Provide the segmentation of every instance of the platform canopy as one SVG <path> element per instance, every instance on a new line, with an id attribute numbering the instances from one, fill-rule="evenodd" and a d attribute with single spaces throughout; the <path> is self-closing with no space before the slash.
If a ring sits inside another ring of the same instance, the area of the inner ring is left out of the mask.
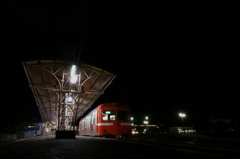
<path id="1" fill-rule="evenodd" d="M 59 129 L 63 129 L 67 130 L 72 123 L 86 112 L 109 85 L 115 77 L 115 75 L 104 70 L 96 67 L 84 64 L 77 63 L 65 61 L 49 60 L 39 60 L 37 61 L 30 61 L 22 62 L 25 71 L 37 105 L 42 118 L 43 122 L 54 122 L 58 123 Z"/>

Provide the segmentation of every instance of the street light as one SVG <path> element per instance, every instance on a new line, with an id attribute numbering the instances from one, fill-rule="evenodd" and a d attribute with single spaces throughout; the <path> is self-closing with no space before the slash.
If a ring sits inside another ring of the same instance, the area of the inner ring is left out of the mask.
<path id="1" fill-rule="evenodd" d="M 143 122 L 144 124 L 148 124 L 149 123 L 148 118 L 148 116 L 146 116 L 144 121 Z"/>
<path id="2" fill-rule="evenodd" d="M 148 124 L 148 121 L 144 120 L 146 121 L 143 121 L 144 124 Z"/>
<path id="3" fill-rule="evenodd" d="M 131 125 L 133 125 L 133 122 L 134 118 L 132 117 L 129 119 L 132 121 Z"/>
<path id="4" fill-rule="evenodd" d="M 184 120 L 183 118 L 187 116 L 183 113 L 179 113 L 179 115 L 182 119 L 183 129 L 185 134 Z"/>

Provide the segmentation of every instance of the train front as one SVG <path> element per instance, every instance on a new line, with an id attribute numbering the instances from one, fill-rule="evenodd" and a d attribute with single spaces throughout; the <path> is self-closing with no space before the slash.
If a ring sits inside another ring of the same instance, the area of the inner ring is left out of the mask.
<path id="1" fill-rule="evenodd" d="M 118 136 L 116 137 L 123 136 L 128 136 L 131 134 L 132 128 L 130 118 L 130 109 L 127 105 L 123 105 L 116 103 L 109 103 L 101 105 L 100 110 L 98 116 L 99 117 L 98 131 L 101 136 Z"/>

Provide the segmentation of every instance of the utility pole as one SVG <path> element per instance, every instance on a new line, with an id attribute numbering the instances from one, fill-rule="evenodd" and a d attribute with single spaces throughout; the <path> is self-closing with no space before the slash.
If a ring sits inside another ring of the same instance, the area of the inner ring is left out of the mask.
<path id="1" fill-rule="evenodd" d="M 184 119 L 183 119 L 186 115 L 183 113 L 179 113 L 179 115 L 182 119 L 182 121 L 184 133 L 185 135 L 185 128 L 184 123 Z"/>

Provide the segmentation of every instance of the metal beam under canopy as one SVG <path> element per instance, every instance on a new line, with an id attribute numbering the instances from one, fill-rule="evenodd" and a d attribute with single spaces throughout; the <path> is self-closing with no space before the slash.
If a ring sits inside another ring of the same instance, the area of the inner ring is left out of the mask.
<path id="1" fill-rule="evenodd" d="M 40 114 L 42 118 L 43 122 L 53 122 L 58 123 L 58 130 L 70 130 L 75 129 L 75 124 L 76 120 L 86 112 L 109 85 L 115 77 L 115 75 L 104 70 L 96 67 L 84 64 L 76 63 L 67 61 L 47 60 L 39 60 L 35 61 L 28 61 L 22 62 L 24 69 L 28 79 L 30 88 L 31 88 L 36 101 Z M 73 77 L 71 70 L 73 65 L 77 66 L 74 75 L 76 80 L 75 84 L 70 82 Z M 70 96 L 72 99 L 70 102 L 68 99 Z"/>

